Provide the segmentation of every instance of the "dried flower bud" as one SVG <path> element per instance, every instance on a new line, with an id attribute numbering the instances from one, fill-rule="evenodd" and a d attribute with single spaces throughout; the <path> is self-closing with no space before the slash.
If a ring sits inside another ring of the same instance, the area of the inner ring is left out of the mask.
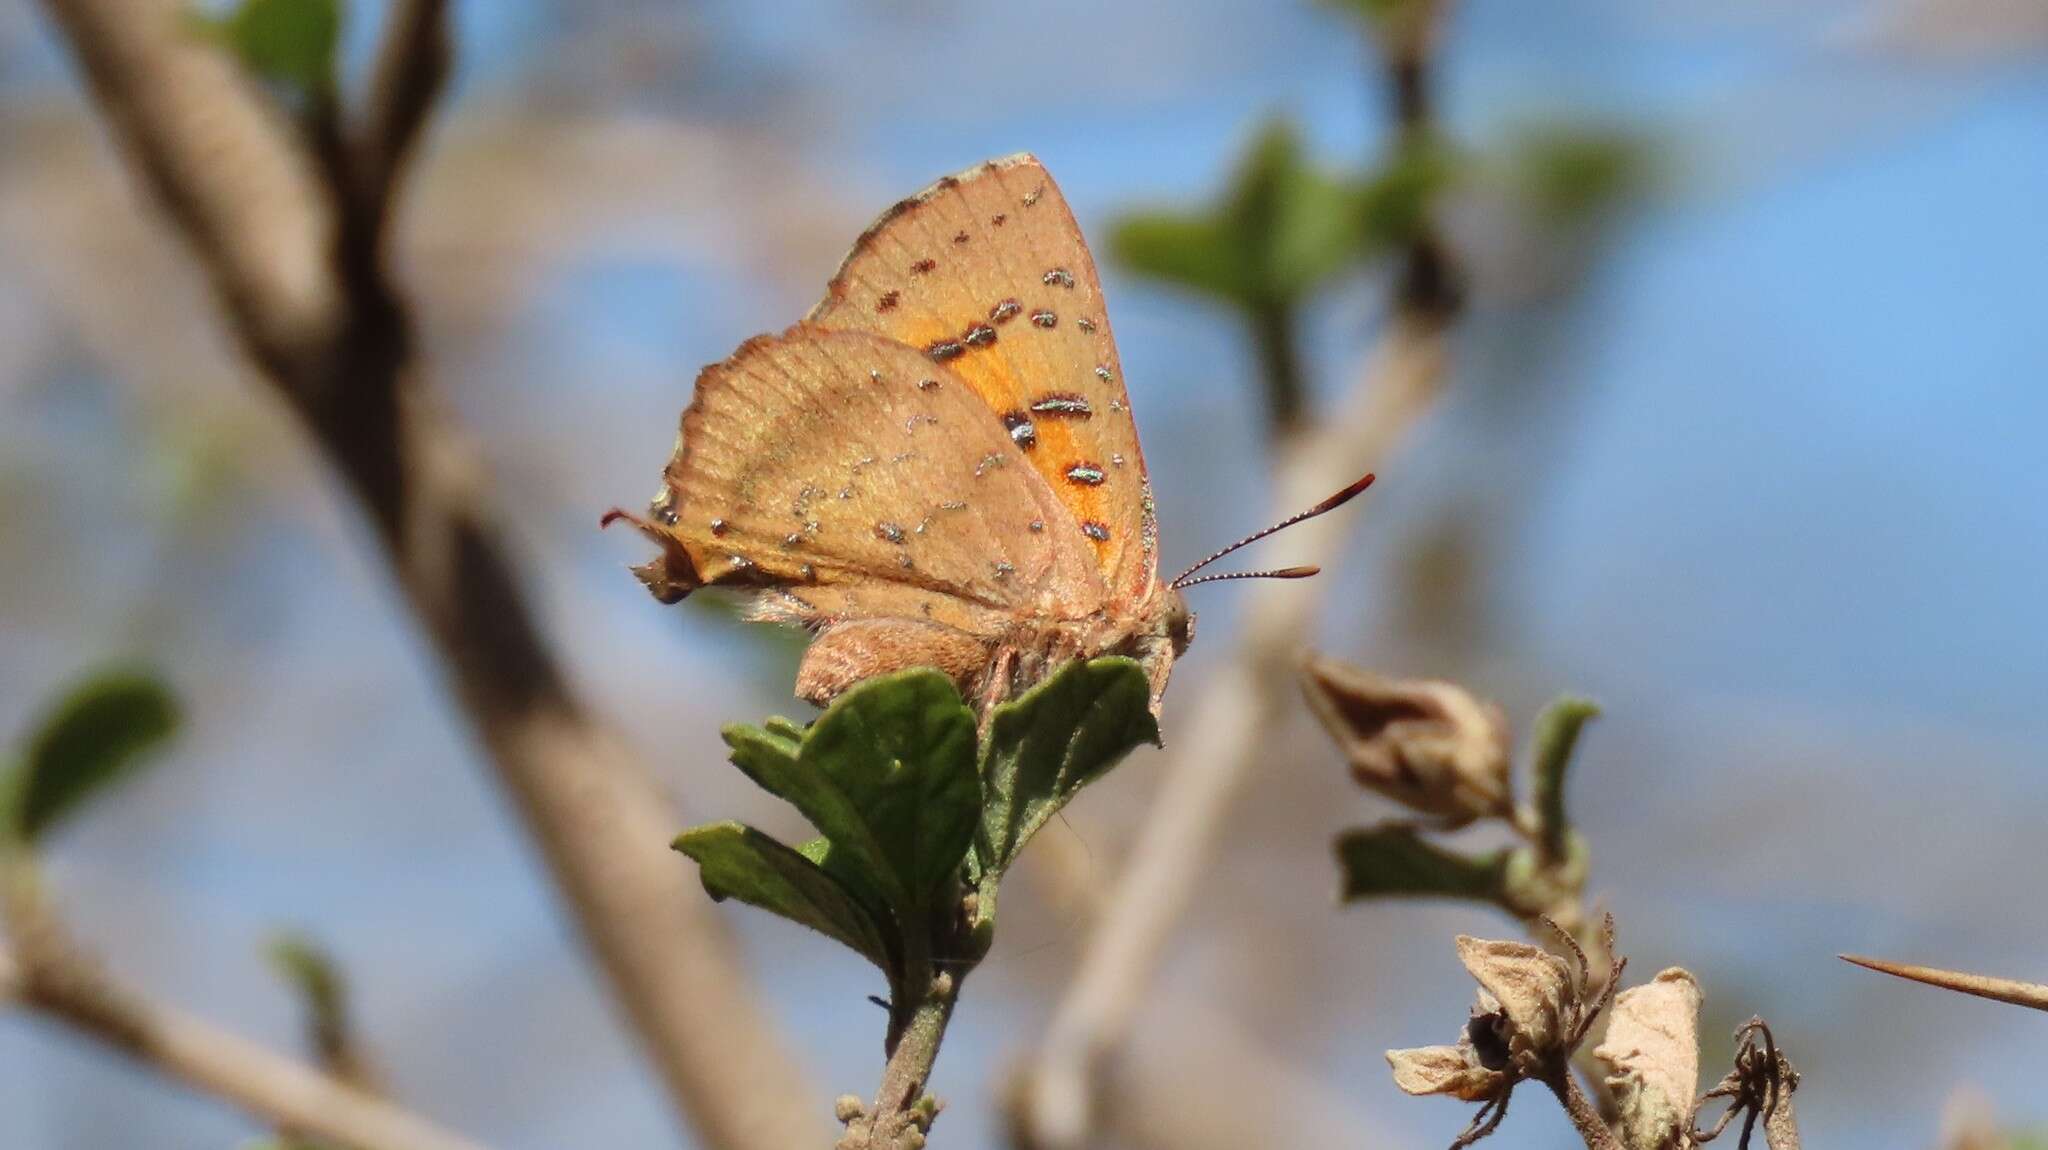
<path id="1" fill-rule="evenodd" d="M 1509 737 L 1505 718 L 1498 707 L 1481 701 L 1457 685 L 1442 681 L 1388 679 L 1327 658 L 1310 658 L 1301 672 L 1306 699 L 1349 760 L 1357 783 L 1417 812 L 1463 825 L 1485 815 L 1503 813 L 1511 807 Z"/>
<path id="2" fill-rule="evenodd" d="M 1606 1039 L 1592 1052 L 1610 1071 L 1606 1079 L 1619 1107 L 1623 1140 L 1628 1150 L 1672 1150 L 1683 1145 L 1691 1124 L 1698 1085 L 1699 1064 L 1697 1027 L 1702 994 L 1692 974 L 1678 967 L 1661 971 L 1651 982 L 1621 992 L 1614 1002 Z"/>

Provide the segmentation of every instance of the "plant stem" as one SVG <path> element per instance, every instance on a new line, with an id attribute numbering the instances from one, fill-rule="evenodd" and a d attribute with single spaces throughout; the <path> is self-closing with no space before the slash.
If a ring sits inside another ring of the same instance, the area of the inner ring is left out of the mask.
<path id="1" fill-rule="evenodd" d="M 1620 1144 L 1603 1118 L 1584 1093 L 1568 1066 L 1560 1066 L 1555 1072 L 1543 1080 L 1559 1100 L 1589 1150 L 1623 1150 Z"/>
<path id="2" fill-rule="evenodd" d="M 891 1027 L 893 1042 L 872 1110 L 849 1128 L 849 1136 L 839 1144 L 842 1150 L 914 1150 L 921 1145 L 932 1113 L 919 1107 L 958 996 L 958 981 L 951 973 L 937 972 L 929 958 L 913 957 L 897 994 L 908 1002 L 893 1013 Z"/>
<path id="3" fill-rule="evenodd" d="M 1767 1144 L 1770 1150 L 1801 1150 L 1801 1141 L 1793 1098 L 1793 1089 L 1780 1090 L 1775 1105 L 1766 1116 L 1764 1124 Z"/>
<path id="4" fill-rule="evenodd" d="M 1305 412 L 1306 386 L 1295 343 L 1295 312 L 1290 304 L 1278 302 L 1260 302 L 1252 306 L 1251 314 L 1253 340 L 1260 364 L 1262 382 L 1265 386 L 1270 429 L 1275 440 L 1284 440 L 1299 430 Z"/>

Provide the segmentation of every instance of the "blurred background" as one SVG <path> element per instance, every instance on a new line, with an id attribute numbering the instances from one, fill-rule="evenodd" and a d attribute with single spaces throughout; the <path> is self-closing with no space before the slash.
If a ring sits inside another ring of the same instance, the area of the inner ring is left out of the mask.
<path id="1" fill-rule="evenodd" d="M 1145 233 L 1219 212 L 1262 177 L 1364 186 L 1381 231 L 1317 253 L 1286 302 L 1310 426 L 1353 386 L 1387 311 L 1404 195 L 1425 196 L 1465 287 L 1443 394 L 1380 470 L 1345 560 L 1327 569 L 1321 647 L 1387 673 L 1455 678 L 1502 702 L 1520 730 L 1558 692 L 1600 699 L 1571 783 L 1593 875 L 1639 977 L 1681 962 L 1706 986 L 1709 1067 L 1724 1062 L 1735 1023 L 1761 1012 L 1801 1065 L 1807 1138 L 1820 1145 L 1929 1147 L 1957 1090 L 1975 1091 L 2012 1127 L 2048 1122 L 2048 1027 L 2035 1015 L 1891 983 L 1835 961 L 1844 950 L 2029 978 L 2047 977 L 2048 635 L 2048 9 L 2031 0 L 1816 0 L 1808 4 L 1459 0 L 1433 51 L 1441 155 L 1397 154 L 1379 57 L 1356 11 L 1299 0 L 1253 3 L 533 3 L 457 4 L 457 72 L 403 208 L 397 249 L 437 384 L 484 447 L 532 595 L 587 696 L 627 728 L 694 822 L 731 816 L 786 829 L 793 818 L 724 763 L 720 723 L 808 711 L 788 695 L 795 646 L 706 607 L 660 608 L 623 569 L 645 549 L 595 520 L 654 491 L 696 368 L 802 313 L 872 214 L 941 174 L 1020 149 L 1047 163 L 1097 249 L 1160 507 L 1166 569 L 1263 525 L 1276 449 L 1267 433 L 1271 373 L 1240 298 L 1147 247 Z M 12 739 L 65 684 L 114 658 L 160 667 L 189 715 L 171 755 L 52 845 L 49 878 L 80 934 L 148 990 L 281 1048 L 300 1041 L 299 1003 L 262 956 L 280 929 L 319 939 L 348 973 L 361 1037 L 398 1097 L 500 1148 L 683 1145 L 655 1081 L 637 1058 L 349 503 L 290 414 L 237 356 L 202 278 L 125 172 L 40 10 L 0 0 L 0 734 Z M 1435 902 L 1336 907 L 1331 835 L 1388 812 L 1349 783 L 1337 753 L 1300 708 L 1256 769 L 1130 1053 L 1197 1043 L 1220 1012 L 1355 1123 L 1356 1146 L 1441 1147 L 1463 1126 L 1464 1108 L 1396 1093 L 1381 1052 L 1449 1039 L 1471 997 L 1451 936 L 1519 933 L 1494 911 Z M 247 1120 L 22 1013 L 0 1014 L 0 1144 L 11 1150 L 229 1147 L 262 1133 Z M 1026 869 L 996 953 L 976 977 L 932 1085 L 950 1101 L 937 1145 L 1002 1147 L 997 1093 L 1066 982 L 1085 932 Z M 866 1093 L 880 1067 L 879 979 L 855 957 L 768 916 L 730 909 L 762 987 L 819 1084 Z M 1143 750 L 1056 825 L 1107 880 L 1175 752 L 1176 708 L 1229 650 L 1238 587 L 1194 591 L 1203 626 L 1165 707 L 1165 750 Z M 1500 1135 L 1520 1146 L 1576 1145 L 1555 1109 L 1524 1104 Z M 361 70 L 383 8 L 348 4 L 343 66 Z"/>

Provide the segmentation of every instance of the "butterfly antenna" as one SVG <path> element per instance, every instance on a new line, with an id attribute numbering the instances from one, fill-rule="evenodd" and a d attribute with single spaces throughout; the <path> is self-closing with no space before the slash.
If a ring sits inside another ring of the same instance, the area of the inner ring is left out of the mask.
<path id="1" fill-rule="evenodd" d="M 1286 528 L 1337 509 L 1372 485 L 1376 476 L 1368 474 L 1310 508 L 1254 533 L 1210 555 L 1177 576 L 1170 585 L 1177 588 L 1225 576 L 1216 576 L 1190 581 L 1190 576 L 1227 555 Z M 1256 572 L 1234 577 L 1265 577 L 1298 578 L 1315 573 L 1313 568 L 1287 568 L 1283 572 L 1306 572 L 1302 574 L 1274 572 Z"/>
<path id="2" fill-rule="evenodd" d="M 1321 569 L 1316 566 L 1296 566 L 1281 569 L 1220 573 L 1179 580 L 1171 585 L 1177 589 L 1218 581 L 1259 578 L 1290 579 L 1302 579 L 1317 575 Z"/>

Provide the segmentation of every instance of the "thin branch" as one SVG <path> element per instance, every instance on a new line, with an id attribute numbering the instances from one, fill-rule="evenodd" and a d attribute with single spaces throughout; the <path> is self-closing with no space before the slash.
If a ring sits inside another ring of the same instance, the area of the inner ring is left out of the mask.
<path id="1" fill-rule="evenodd" d="M 1028 1074 L 1016 1119 L 1028 1143 L 1056 1150 L 1078 1150 L 1092 1134 L 1103 1060 L 1121 1045 L 1177 927 L 1201 882 L 1221 827 L 1271 727 L 1281 720 L 1295 696 L 1293 662 L 1313 623 L 1322 590 L 1313 582 L 1263 585 L 1247 606 L 1238 651 L 1189 708 L 1196 720 L 1150 811 Z M 1280 444 L 1279 514 L 1305 506 L 1366 471 L 1375 471 L 1433 404 L 1446 375 L 1448 329 L 1460 306 L 1449 255 L 1433 228 L 1424 226 L 1407 253 L 1388 326 L 1351 398 L 1325 423 Z M 1399 94 L 1397 123 L 1405 141 L 1429 132 L 1428 51 L 1438 4 L 1419 5 L 1420 31 L 1387 45 L 1388 68 Z M 1292 555 L 1313 566 L 1335 560 L 1346 537 L 1338 514 L 1305 523 L 1292 534 Z"/>
<path id="2" fill-rule="evenodd" d="M 922 987 L 916 1001 L 900 1011 L 901 1024 L 891 1023 L 895 1036 L 873 1107 L 848 1119 L 848 1133 L 836 1144 L 836 1150 L 911 1150 L 923 1146 L 937 1105 L 926 1101 L 926 1088 L 958 998 L 959 984 L 949 973 L 931 974 L 929 963 L 918 963 L 897 995 L 907 995 L 911 986 Z"/>
<path id="3" fill-rule="evenodd" d="M 47 0 L 47 9 L 69 42 L 102 110 L 140 175 L 204 265 L 254 358 L 274 370 L 288 368 L 299 349 L 332 336 L 341 303 L 327 262 L 334 227 L 314 170 L 293 143 L 291 126 L 254 90 L 229 56 L 181 30 L 182 6 L 169 0 L 123 3 L 113 0 Z"/>
<path id="4" fill-rule="evenodd" d="M 1171 1020 L 1171 1030 L 1149 1029 L 1138 1040 L 1144 1048 L 1112 1069 L 1098 1084 L 1103 1131 L 1121 1146 L 1182 1150 L 1222 1150 L 1267 1143 L 1308 1150 L 1390 1142 L 1395 1139 L 1341 1093 L 1272 1051 L 1234 1019 L 1198 997 L 1179 995 L 1155 1009 L 1158 1016 Z M 1106 892 L 1095 882 L 1090 862 L 1073 835 L 1046 835 L 1034 844 L 1033 869 L 1059 915 L 1092 927 L 1106 906 Z M 1022 1108 L 1032 1096 L 1025 1067 L 1008 1084 L 1005 1101 L 1016 1145 L 1033 1145 Z M 1244 1097 L 1260 1097 L 1266 1104 L 1253 1110 L 1238 1103 Z"/>
<path id="5" fill-rule="evenodd" d="M 1311 625 L 1320 597 L 1315 582 L 1263 584 L 1248 605 L 1239 649 L 1190 705 L 1195 724 L 1178 740 L 1181 750 L 1116 883 L 1033 1068 L 1025 1121 L 1039 1145 L 1077 1147 L 1088 1138 L 1100 1060 L 1122 1042 L 1169 941 L 1203 876 L 1219 830 L 1256 753 L 1294 698 L 1292 662 Z M 1285 455 L 1278 483 L 1281 507 L 1290 510 L 1306 505 L 1382 462 L 1433 402 L 1445 371 L 1444 322 L 1433 315 L 1402 315 L 1394 321 L 1348 407 Z M 1294 529 L 1289 555 L 1317 564 L 1336 558 L 1346 536 L 1339 512 Z"/>
<path id="6" fill-rule="evenodd" d="M 541 629 L 499 528 L 477 448 L 447 422 L 427 386 L 409 308 L 380 258 L 381 228 L 337 228 L 334 209 L 347 203 L 346 189 L 318 187 L 304 149 L 218 50 L 179 33 L 179 0 L 47 0 L 74 47 L 97 101 L 138 170 L 216 281 L 237 337 L 282 396 L 292 402 L 358 500 L 450 683 L 609 979 L 619 1006 L 703 1146 L 723 1150 L 820 1146 L 829 1140 L 824 1116 L 756 1001 L 723 921 L 665 846 L 679 823 L 645 769 L 577 697 Z M 434 69 L 393 66 L 399 78 L 373 124 L 394 173 L 428 113 Z M 391 52 L 415 52 L 439 5 L 407 5 L 394 24 Z"/>
<path id="7" fill-rule="evenodd" d="M 1803 1150 L 1793 1091 L 1784 1091 L 1764 1114 L 1765 1135 L 1769 1150 Z"/>
<path id="8" fill-rule="evenodd" d="M 268 1125 L 294 1130 L 358 1150 L 481 1150 L 480 1145 L 389 1102 L 183 1012 L 153 1002 L 114 984 L 101 972 L 72 957 L 25 972 L 22 963 L 0 949 L 0 1001 L 12 1001 L 61 1022 L 136 1061 L 205 1093 L 227 1101 Z"/>
<path id="9" fill-rule="evenodd" d="M 446 0 L 399 0 L 387 13 L 384 39 L 380 45 L 355 150 L 356 193 L 381 216 L 396 196 L 407 165 L 430 119 L 431 112 L 452 68 L 452 49 Z"/>
<path id="10" fill-rule="evenodd" d="M 1622 1150 L 1621 1145 L 1597 1109 L 1586 1096 L 1568 1067 L 1560 1066 L 1554 1074 L 1543 1080 L 1557 1097 L 1589 1150 Z"/>
<path id="11" fill-rule="evenodd" d="M 2048 1011 L 2048 985 L 2032 983 L 1845 954 L 1837 956 L 1852 964 L 1900 978 L 2004 1003 Z"/>

